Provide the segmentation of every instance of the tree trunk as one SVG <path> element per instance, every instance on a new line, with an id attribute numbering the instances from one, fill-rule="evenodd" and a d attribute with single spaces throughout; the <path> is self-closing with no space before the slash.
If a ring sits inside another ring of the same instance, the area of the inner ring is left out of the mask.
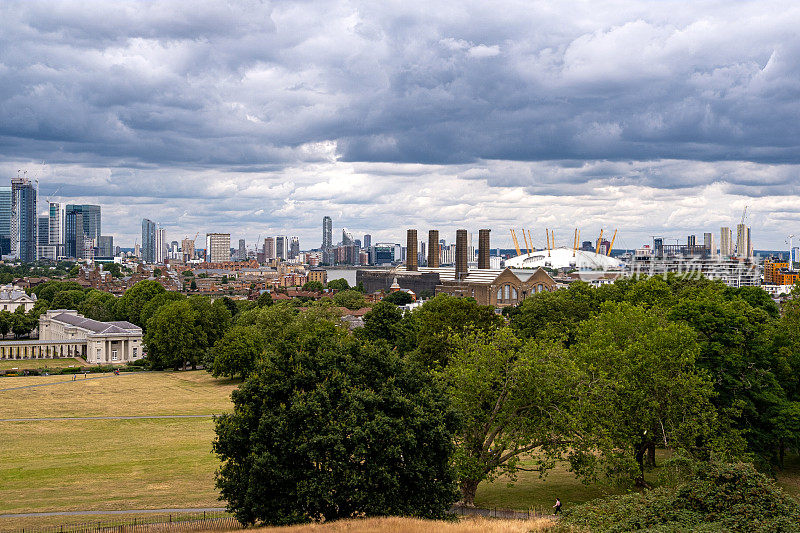
<path id="1" fill-rule="evenodd" d="M 477 488 L 480 481 L 472 479 L 465 479 L 460 481 L 460 487 L 462 494 L 462 500 L 463 504 L 467 506 L 474 507 L 474 501 Z"/>
<path id="2" fill-rule="evenodd" d="M 647 487 L 644 476 L 644 461 L 645 453 L 647 449 L 647 445 L 644 443 L 642 443 L 635 448 L 635 459 L 637 463 L 639 468 L 639 472 L 638 476 L 634 480 L 635 486 L 640 487 Z"/>
<path id="3" fill-rule="evenodd" d="M 649 443 L 647 451 L 647 465 L 651 467 L 656 467 L 656 448 L 654 443 Z"/>

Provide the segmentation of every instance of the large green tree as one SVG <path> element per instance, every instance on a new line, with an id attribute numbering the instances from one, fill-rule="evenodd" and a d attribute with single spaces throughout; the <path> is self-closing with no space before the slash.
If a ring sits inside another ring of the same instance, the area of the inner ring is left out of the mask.
<path id="1" fill-rule="evenodd" d="M 457 347 L 457 337 L 476 331 L 490 331 L 499 328 L 503 323 L 503 319 L 495 313 L 493 307 L 480 305 L 473 299 L 440 294 L 430 300 L 404 317 L 405 325 L 409 334 L 409 342 L 416 347 L 413 351 L 412 358 L 428 368 L 437 369 L 446 365 L 449 356 Z"/>
<path id="2" fill-rule="evenodd" d="M 451 465 L 454 422 L 446 397 L 428 373 L 402 359 L 385 345 L 362 344 L 351 336 L 340 337 L 323 334 L 327 328 L 318 324 L 313 333 L 293 343 L 277 342 L 262 364 L 233 395 L 234 412 L 217 417 L 214 450 L 223 462 L 217 476 L 217 485 L 230 510 L 243 523 L 285 524 L 323 519 L 330 520 L 360 515 L 412 515 L 432 518 L 443 516 L 457 496 Z"/>
<path id="3" fill-rule="evenodd" d="M 193 297 L 187 299 L 170 302 L 160 307 L 148 322 L 144 338 L 150 364 L 155 368 L 172 368 L 177 369 L 184 365 L 188 364 L 194 367 L 205 358 L 207 350 L 222 337 L 229 326 L 232 317 L 223 302 L 210 303 L 206 297 Z"/>
<path id="4" fill-rule="evenodd" d="M 214 345 L 211 350 L 211 371 L 214 376 L 224 376 L 232 378 L 237 377 L 246 378 L 254 369 L 266 346 L 266 342 L 263 336 L 255 326 L 232 326 Z"/>
<path id="5" fill-rule="evenodd" d="M 458 348 L 449 356 L 447 364 L 439 375 L 444 384 L 461 423 L 456 438 L 455 463 L 463 500 L 468 505 L 473 504 L 476 490 L 480 482 L 505 473 L 513 476 L 520 467 L 519 460 L 524 454 L 538 458 L 538 468 L 544 471 L 558 452 L 570 441 L 576 438 L 580 425 L 574 416 L 577 403 L 571 393 L 578 380 L 577 370 L 567 351 L 557 342 L 532 340 L 523 344 L 508 327 L 493 331 L 481 331 L 461 337 L 456 341 Z"/>
<path id="6" fill-rule="evenodd" d="M 362 293 L 354 290 L 345 290 L 335 293 L 332 299 L 336 305 L 353 310 L 360 309 L 366 305 L 365 299 Z"/>
<path id="7" fill-rule="evenodd" d="M 695 365 L 700 351 L 693 331 L 688 326 L 668 321 L 662 314 L 623 302 L 619 304 L 608 302 L 603 305 L 599 314 L 582 325 L 573 349 L 577 362 L 585 377 L 575 389 L 575 394 L 581 399 L 582 439 L 579 446 L 573 448 L 573 467 L 579 473 L 592 478 L 598 466 L 604 466 L 606 474 L 644 486 L 645 459 L 647 451 L 657 445 L 667 448 L 708 454 L 712 446 L 713 431 L 716 427 L 716 414 L 711 403 L 713 388 L 707 374 Z M 696 451 L 698 444 L 706 449 Z M 601 462 L 596 460 L 599 451 Z"/>
<path id="8" fill-rule="evenodd" d="M 164 293 L 167 290 L 159 283 L 152 280 L 143 280 L 130 287 L 118 300 L 116 310 L 116 315 L 119 320 L 125 320 L 144 328 L 147 324 L 141 321 L 141 311 L 148 302 L 160 294 Z"/>

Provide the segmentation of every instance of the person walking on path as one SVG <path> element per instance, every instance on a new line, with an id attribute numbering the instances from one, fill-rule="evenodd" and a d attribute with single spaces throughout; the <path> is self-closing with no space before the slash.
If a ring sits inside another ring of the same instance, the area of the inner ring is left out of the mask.
<path id="1" fill-rule="evenodd" d="M 553 506 L 555 510 L 553 515 L 557 515 L 561 512 L 561 508 L 562 504 L 560 501 L 561 500 L 557 498 L 555 502 L 555 505 Z"/>

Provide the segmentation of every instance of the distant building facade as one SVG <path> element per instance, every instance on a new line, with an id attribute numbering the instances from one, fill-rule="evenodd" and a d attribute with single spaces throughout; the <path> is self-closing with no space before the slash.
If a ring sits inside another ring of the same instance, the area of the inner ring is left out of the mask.
<path id="1" fill-rule="evenodd" d="M 206 235 L 206 262 L 211 263 L 217 263 L 228 262 L 230 259 L 230 233 L 210 233 Z"/>

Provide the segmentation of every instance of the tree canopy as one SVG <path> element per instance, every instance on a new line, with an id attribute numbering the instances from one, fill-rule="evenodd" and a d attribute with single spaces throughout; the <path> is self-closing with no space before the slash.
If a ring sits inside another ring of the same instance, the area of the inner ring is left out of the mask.
<path id="1" fill-rule="evenodd" d="M 450 462 L 454 422 L 445 397 L 430 375 L 407 363 L 386 347 L 361 343 L 353 337 L 316 337 L 316 341 L 299 345 L 277 343 L 246 382 L 233 394 L 234 412 L 217 417 L 214 450 L 223 462 L 217 476 L 217 485 L 230 510 L 242 523 L 282 524 L 365 515 L 409 515 L 433 518 L 443 516 L 457 496 Z"/>

